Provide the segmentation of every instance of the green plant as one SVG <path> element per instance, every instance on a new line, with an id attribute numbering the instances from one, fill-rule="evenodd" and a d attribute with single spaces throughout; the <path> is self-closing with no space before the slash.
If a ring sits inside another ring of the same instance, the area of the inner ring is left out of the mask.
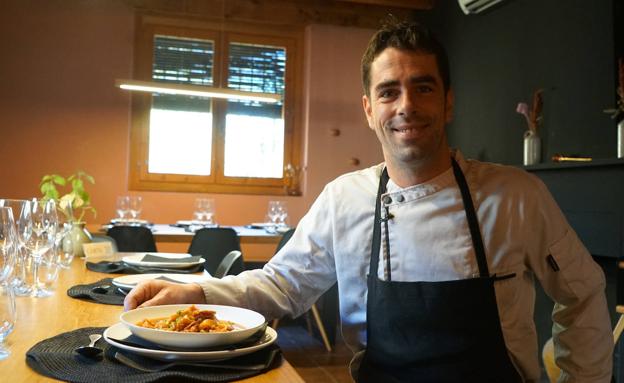
<path id="1" fill-rule="evenodd" d="M 73 222 L 82 222 L 86 211 L 92 211 L 94 218 L 96 215 L 96 209 L 91 205 L 90 196 L 85 189 L 85 181 L 95 185 L 94 177 L 80 170 L 66 178 L 57 174 L 45 175 L 43 176 L 39 186 L 44 200 L 53 199 L 59 201 L 59 209 Z M 61 196 L 57 187 L 65 187 L 70 186 L 72 190 Z M 78 218 L 74 215 L 79 212 Z"/>

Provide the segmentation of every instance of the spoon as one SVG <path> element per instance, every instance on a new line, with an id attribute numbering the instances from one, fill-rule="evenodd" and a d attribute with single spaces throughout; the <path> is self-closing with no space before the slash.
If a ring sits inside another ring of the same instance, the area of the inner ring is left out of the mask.
<path id="1" fill-rule="evenodd" d="M 88 358 L 92 358 L 100 354 L 103 350 L 100 348 L 94 346 L 97 341 L 103 337 L 99 334 L 93 334 L 89 336 L 90 342 L 89 346 L 81 346 L 76 348 L 75 351 L 79 354 Z"/>

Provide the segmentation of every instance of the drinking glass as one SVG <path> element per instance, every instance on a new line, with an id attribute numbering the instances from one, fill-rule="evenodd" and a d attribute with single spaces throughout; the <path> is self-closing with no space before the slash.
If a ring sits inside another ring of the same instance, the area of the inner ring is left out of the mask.
<path id="1" fill-rule="evenodd" d="M 207 198 L 196 198 L 195 203 L 194 220 L 201 224 L 209 225 L 214 223 L 214 200 Z"/>
<path id="2" fill-rule="evenodd" d="M 21 223 L 24 227 L 18 225 L 19 233 L 21 240 L 28 252 L 29 257 L 33 260 L 32 270 L 33 284 L 31 296 L 38 297 L 45 297 L 49 294 L 41 287 L 37 278 L 39 266 L 45 253 L 53 247 L 57 231 L 58 221 L 56 209 L 56 205 L 54 200 L 41 200 L 33 199 L 30 204 L 30 221 Z"/>
<path id="3" fill-rule="evenodd" d="M 17 235 L 12 212 L 12 209 L 8 207 L 1 207 L 0 210 L 0 283 L 5 283 L 9 281 L 14 269 L 17 250 Z"/>
<path id="4" fill-rule="evenodd" d="M 288 213 L 287 212 L 286 201 L 269 201 L 267 216 L 269 217 L 271 223 L 275 226 L 281 226 L 285 225 L 285 221 Z"/>
<path id="5" fill-rule="evenodd" d="M 58 265 L 66 269 L 69 267 L 74 257 L 73 241 L 71 236 L 71 232 L 73 228 L 73 209 L 70 204 L 63 209 L 59 207 L 57 217 L 58 215 L 58 228 L 55 236 L 55 240 L 53 250 L 58 260 Z"/>
<path id="6" fill-rule="evenodd" d="M 118 217 L 119 220 L 122 221 L 126 220 L 128 218 L 130 211 L 130 197 L 126 196 L 119 196 L 118 198 L 117 196 L 116 210 Z"/>
<path id="7" fill-rule="evenodd" d="M 50 249 L 44 254 L 38 267 L 36 280 L 40 289 L 40 296 L 49 296 L 53 294 L 60 269 L 61 268 L 59 262 L 60 254 L 53 249 Z"/>
<path id="8" fill-rule="evenodd" d="M 10 354 L 10 350 L 4 345 L 4 341 L 6 338 L 12 331 L 16 322 L 16 314 L 15 295 L 12 286 L 8 283 L 1 283 L 0 286 L 0 360 L 7 358 Z"/>
<path id="9" fill-rule="evenodd" d="M 132 220 L 138 220 L 140 216 L 140 214 L 142 210 L 142 197 L 140 196 L 130 196 L 129 199 L 129 209 L 130 215 Z"/>
<path id="10" fill-rule="evenodd" d="M 14 294 L 21 296 L 28 296 L 31 292 L 31 286 L 26 281 L 26 272 L 24 263 L 27 256 L 27 253 L 21 240 L 21 236 L 19 234 L 19 230 L 17 230 L 17 241 L 16 256 L 13 280 L 10 282 L 14 289 Z M 26 200 L 8 199 L 0 199 L 0 207 L 8 207 L 12 209 L 12 212 L 17 229 L 21 227 L 25 227 L 24 223 L 30 220 L 30 202 Z"/>

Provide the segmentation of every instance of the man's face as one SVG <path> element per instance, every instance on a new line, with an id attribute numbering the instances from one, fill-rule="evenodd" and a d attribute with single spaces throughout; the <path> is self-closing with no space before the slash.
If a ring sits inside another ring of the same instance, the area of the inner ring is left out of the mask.
<path id="1" fill-rule="evenodd" d="M 437 162 L 441 156 L 448 156 L 448 146 L 446 141 L 445 126 L 452 118 L 453 96 L 451 91 L 445 92 L 435 56 L 431 54 L 399 50 L 395 48 L 386 48 L 372 63 L 370 73 L 370 96 L 363 96 L 363 104 L 370 129 L 374 130 L 382 146 L 385 160 L 390 165 L 416 167 Z"/>

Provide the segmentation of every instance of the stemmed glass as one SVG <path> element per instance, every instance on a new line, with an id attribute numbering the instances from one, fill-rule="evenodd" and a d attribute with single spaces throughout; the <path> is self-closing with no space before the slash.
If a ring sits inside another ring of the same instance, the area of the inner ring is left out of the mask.
<path id="1" fill-rule="evenodd" d="M 27 256 L 26 251 L 21 240 L 22 237 L 18 233 L 17 237 L 16 250 L 15 270 L 13 279 L 11 282 L 15 295 L 24 296 L 30 295 L 31 291 L 31 287 L 27 282 L 26 270 Z M 25 226 L 24 222 L 30 221 L 30 202 L 26 200 L 8 199 L 0 199 L 0 207 L 7 207 L 12 209 L 12 214 L 17 228 Z"/>
<path id="2" fill-rule="evenodd" d="M 129 210 L 131 217 L 132 220 L 136 221 L 139 219 L 141 211 L 142 211 L 142 197 L 140 196 L 130 196 L 129 199 Z"/>
<path id="3" fill-rule="evenodd" d="M 213 219 L 214 213 L 214 200 L 207 198 L 196 198 L 195 203 L 194 220 L 203 225 L 209 225 L 214 223 Z"/>
<path id="4" fill-rule="evenodd" d="M 17 319 L 14 291 L 9 283 L 2 283 L 0 286 L 0 360 L 7 358 L 10 354 L 10 350 L 4 345 L 4 341 L 8 335 L 12 332 Z"/>
<path id="5" fill-rule="evenodd" d="M 32 263 L 32 268 L 33 284 L 31 296 L 38 297 L 50 296 L 46 290 L 41 288 L 38 278 L 39 266 L 41 264 L 44 254 L 53 247 L 57 230 L 58 220 L 56 210 L 56 204 L 54 200 L 41 200 L 33 199 L 30 203 L 30 211 L 31 217 L 30 221 L 20 222 L 18 225 L 19 234 L 22 242 L 29 253 Z"/>
<path id="6" fill-rule="evenodd" d="M 10 352 L 3 344 L 4 339 L 12 332 L 16 319 L 15 297 L 13 288 L 9 282 L 15 263 L 17 248 L 17 236 L 12 209 L 8 207 L 1 207 L 0 210 L 0 360 L 4 359 L 10 355 Z"/>
<path id="7" fill-rule="evenodd" d="M 117 199 L 116 210 L 118 217 L 119 221 L 125 221 L 129 214 L 130 210 L 130 200 L 128 196 L 118 196 Z"/>
<path id="8" fill-rule="evenodd" d="M 74 251 L 73 240 L 70 233 L 72 229 L 73 225 L 72 219 L 73 215 L 73 209 L 70 203 L 63 209 L 59 207 L 58 212 L 58 228 L 56 233 L 54 246 L 53 250 L 55 259 L 60 267 L 65 269 L 69 268 L 74 257 Z"/>

